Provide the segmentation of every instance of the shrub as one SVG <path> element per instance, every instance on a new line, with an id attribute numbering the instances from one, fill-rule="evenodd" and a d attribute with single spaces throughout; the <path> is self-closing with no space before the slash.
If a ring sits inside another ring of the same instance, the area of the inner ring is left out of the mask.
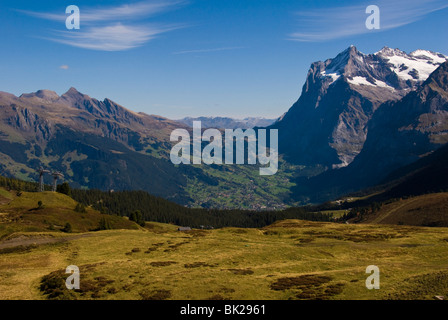
<path id="1" fill-rule="evenodd" d="M 72 231 L 72 227 L 70 223 L 68 222 L 67 222 L 64 227 L 61 231 L 68 233 L 71 233 Z"/>
<path id="2" fill-rule="evenodd" d="M 136 210 L 130 215 L 129 220 L 136 222 L 138 224 L 143 227 L 145 226 L 145 222 L 143 218 L 143 216 L 140 211 L 141 210 Z"/>
<path id="3" fill-rule="evenodd" d="M 71 196 L 71 190 L 70 185 L 66 182 L 65 182 L 60 185 L 58 185 L 56 191 L 63 194 L 70 196 Z"/>
<path id="4" fill-rule="evenodd" d="M 83 204 L 79 203 L 78 202 L 74 210 L 76 212 L 82 213 L 86 213 L 87 212 L 86 208 Z"/>
<path id="5" fill-rule="evenodd" d="M 38 201 L 38 205 L 37 210 L 43 209 L 45 206 L 44 206 L 42 201 Z"/>
<path id="6" fill-rule="evenodd" d="M 139 293 L 143 301 L 144 300 L 165 300 L 171 297 L 171 291 L 167 290 L 155 290 L 151 292 L 147 290 L 146 290 Z"/>
<path id="7" fill-rule="evenodd" d="M 107 217 L 102 217 L 100 220 L 98 230 L 107 230 L 111 229 L 111 227 L 110 223 L 108 219 L 105 218 Z"/>
<path id="8" fill-rule="evenodd" d="M 65 284 L 65 280 L 66 276 L 63 270 L 59 270 L 51 273 L 42 277 L 39 288 L 42 293 L 47 296 L 47 299 L 73 299 L 73 293 L 66 289 Z"/>

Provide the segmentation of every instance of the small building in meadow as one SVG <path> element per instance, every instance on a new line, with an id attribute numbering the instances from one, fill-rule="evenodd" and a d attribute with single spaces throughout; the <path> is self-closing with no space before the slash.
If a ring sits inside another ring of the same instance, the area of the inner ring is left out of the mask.
<path id="1" fill-rule="evenodd" d="M 178 231 L 189 231 L 192 229 L 189 227 L 180 227 L 179 226 Z"/>

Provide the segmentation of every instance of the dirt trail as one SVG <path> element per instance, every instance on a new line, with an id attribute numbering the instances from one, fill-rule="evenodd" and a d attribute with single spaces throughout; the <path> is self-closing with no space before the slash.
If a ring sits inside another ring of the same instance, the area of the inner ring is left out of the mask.
<path id="1" fill-rule="evenodd" d="M 77 239 L 89 236 L 92 236 L 89 234 L 80 234 L 82 235 L 77 235 L 58 237 L 50 237 L 40 236 L 28 237 L 23 235 L 16 238 L 10 239 L 0 242 L 0 249 L 9 248 L 20 246 L 40 245 L 52 243 L 59 243 Z"/>

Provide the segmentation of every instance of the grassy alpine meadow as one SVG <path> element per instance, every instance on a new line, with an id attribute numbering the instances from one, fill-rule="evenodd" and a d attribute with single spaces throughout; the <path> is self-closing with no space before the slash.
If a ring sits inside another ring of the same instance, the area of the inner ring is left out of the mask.
<path id="1" fill-rule="evenodd" d="M 209 230 L 178 231 L 175 225 L 148 222 L 144 228 L 110 230 L 64 234 L 57 232 L 18 232 L 10 235 L 8 241 L 28 239 L 36 242 L 10 247 L 3 245 L 0 250 L 0 299 L 139 299 L 149 300 L 184 299 L 190 300 L 253 299 L 281 300 L 296 299 L 433 299 L 436 295 L 448 296 L 448 229 L 423 227 L 361 224 L 356 225 L 292 220 L 283 220 L 263 228 L 228 228 Z M 80 289 L 68 290 L 65 285 L 65 267 L 76 264 L 80 270 Z M 380 289 L 367 290 L 365 283 L 367 278 L 366 268 L 371 264 L 380 269 Z"/>

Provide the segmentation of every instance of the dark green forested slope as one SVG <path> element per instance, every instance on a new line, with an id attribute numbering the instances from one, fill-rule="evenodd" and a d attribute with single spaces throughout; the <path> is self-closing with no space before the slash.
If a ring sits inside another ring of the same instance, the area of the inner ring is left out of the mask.
<path id="1" fill-rule="evenodd" d="M 106 213 L 127 216 L 136 211 L 140 211 L 146 221 L 154 221 L 194 227 L 206 226 L 219 227 L 262 227 L 270 224 L 278 220 L 290 218 L 318 221 L 329 221 L 332 215 L 310 212 L 308 208 L 301 207 L 297 208 L 291 208 L 280 211 L 260 211 L 238 210 L 196 209 L 184 207 L 159 197 L 153 196 L 143 191 L 129 191 L 107 192 L 96 190 L 72 190 L 72 195 L 75 200 L 86 205 L 92 205 L 94 208 Z"/>

